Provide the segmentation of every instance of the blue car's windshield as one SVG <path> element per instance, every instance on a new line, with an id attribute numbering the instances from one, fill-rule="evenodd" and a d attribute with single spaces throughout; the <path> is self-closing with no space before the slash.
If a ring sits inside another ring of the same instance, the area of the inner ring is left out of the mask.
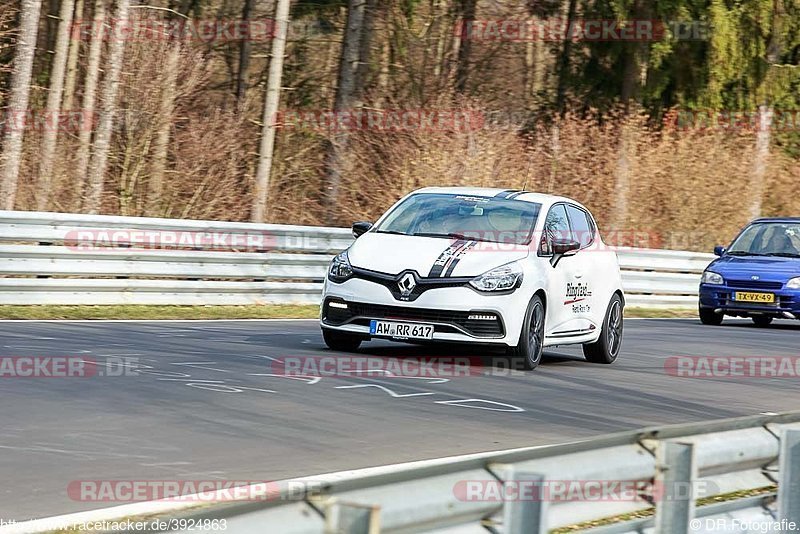
<path id="1" fill-rule="evenodd" d="M 737 237 L 727 252 L 732 255 L 775 256 L 800 257 L 800 222 L 764 222 L 750 225 Z"/>
<path id="2" fill-rule="evenodd" d="M 525 245 L 530 242 L 534 227 L 541 208 L 541 204 L 515 200 L 507 200 L 490 197 L 476 197 L 465 195 L 430 193 L 420 193 L 411 196 L 394 209 L 376 229 L 376 233 L 385 233 L 431 237 L 458 238 L 521 245 Z"/>

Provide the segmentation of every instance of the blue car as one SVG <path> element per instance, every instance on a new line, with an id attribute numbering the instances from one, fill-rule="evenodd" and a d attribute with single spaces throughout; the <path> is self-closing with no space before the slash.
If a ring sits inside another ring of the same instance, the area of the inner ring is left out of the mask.
<path id="1" fill-rule="evenodd" d="M 712 262 L 703 273 L 700 288 L 699 314 L 702 323 L 708 325 L 720 325 L 725 315 L 751 318 L 756 325 L 762 327 L 769 326 L 775 318 L 800 319 L 800 218 L 762 218 L 752 222 L 740 233 L 728 248 L 717 246 L 714 252 L 719 258 Z"/>

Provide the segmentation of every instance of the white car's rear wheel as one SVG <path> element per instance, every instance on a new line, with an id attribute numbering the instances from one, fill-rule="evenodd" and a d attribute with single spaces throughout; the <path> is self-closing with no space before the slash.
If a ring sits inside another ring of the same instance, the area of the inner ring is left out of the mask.
<path id="1" fill-rule="evenodd" d="M 621 348 L 624 324 L 624 317 L 622 300 L 619 295 L 615 294 L 612 298 L 607 310 L 603 325 L 603 330 L 599 338 L 596 342 L 583 345 L 583 351 L 587 361 L 594 363 L 611 364 L 617 359 Z"/>

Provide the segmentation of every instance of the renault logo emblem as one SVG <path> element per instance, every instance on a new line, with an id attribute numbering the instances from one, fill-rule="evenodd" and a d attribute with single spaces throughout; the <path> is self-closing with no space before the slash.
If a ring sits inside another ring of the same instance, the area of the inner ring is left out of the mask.
<path id="1" fill-rule="evenodd" d="M 417 284 L 415 277 L 412 273 L 406 273 L 401 277 L 397 283 L 398 287 L 400 289 L 402 297 L 408 297 L 413 291 Z"/>

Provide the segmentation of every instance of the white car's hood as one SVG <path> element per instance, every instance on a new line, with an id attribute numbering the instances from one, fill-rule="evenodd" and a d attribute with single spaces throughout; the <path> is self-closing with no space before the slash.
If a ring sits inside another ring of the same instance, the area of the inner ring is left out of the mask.
<path id="1" fill-rule="evenodd" d="M 407 236 L 369 232 L 359 237 L 349 250 L 348 254 L 351 266 L 389 274 L 398 274 L 406 270 L 414 270 L 422 277 L 458 277 L 477 276 L 493 268 L 527 257 L 529 252 L 528 246 L 438 238 Z"/>

